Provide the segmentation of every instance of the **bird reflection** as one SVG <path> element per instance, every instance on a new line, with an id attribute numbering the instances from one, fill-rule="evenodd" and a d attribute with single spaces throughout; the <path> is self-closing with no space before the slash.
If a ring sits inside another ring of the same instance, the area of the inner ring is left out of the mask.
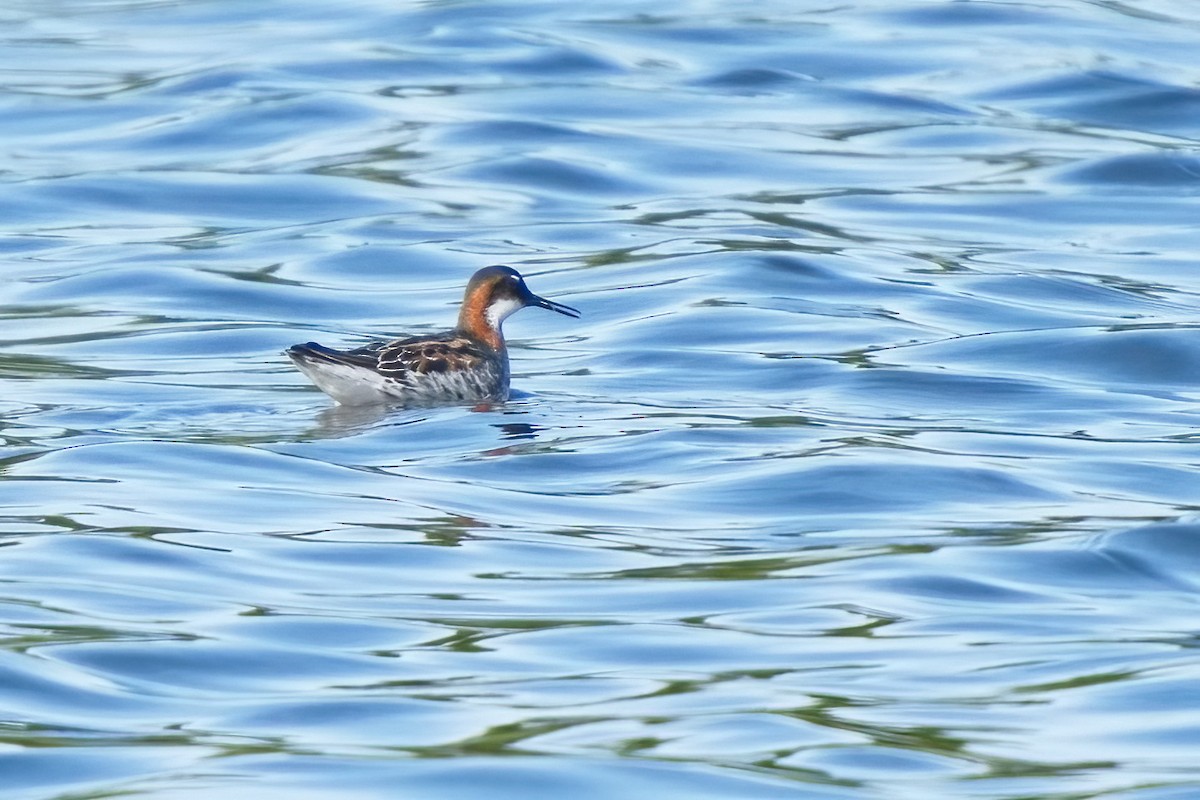
<path id="1" fill-rule="evenodd" d="M 429 420 L 431 413 L 420 413 L 420 409 L 412 406 L 377 405 L 351 406 L 337 405 L 323 409 L 315 415 L 313 427 L 307 432 L 311 438 L 339 438 L 351 436 L 379 427 L 395 427 L 425 422 Z M 506 421 L 490 425 L 500 431 L 500 439 L 506 441 L 536 439 L 545 427 L 527 422 Z M 469 410 L 474 413 L 491 413 L 500 412 L 506 417 L 525 415 L 528 411 L 505 410 L 503 404 L 484 403 L 474 405 Z M 446 406 L 440 406 L 438 410 L 445 411 Z"/>
<path id="2" fill-rule="evenodd" d="M 318 431 L 324 436 L 335 437 L 353 434 L 371 427 L 388 416 L 389 408 L 383 405 L 374 405 L 352 406 L 336 405 L 325 409 L 318 413 L 315 420 Z"/>
<path id="3" fill-rule="evenodd" d="M 511 422 L 492 426 L 501 430 L 503 434 L 501 438 L 506 439 L 536 439 L 539 432 L 544 428 L 533 424 L 521 422 Z"/>

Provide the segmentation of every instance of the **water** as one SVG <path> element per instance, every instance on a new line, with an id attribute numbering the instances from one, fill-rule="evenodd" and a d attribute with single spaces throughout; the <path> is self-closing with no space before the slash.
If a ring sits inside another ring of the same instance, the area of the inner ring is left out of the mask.
<path id="1" fill-rule="evenodd" d="M 1178 800 L 1199 796 L 1200 373 L 1197 196 L 1200 192 L 1200 18 L 1189 4 L 1158 1 L 753 3 L 303 2 L 57 0 L 8 4 L 0 49 L 3 477 L 0 486 L 0 782 L 5 800 L 276 798 L 679 797 L 692 798 Z M 309 338 L 336 345 L 450 325 L 466 277 L 490 262 L 516 265 L 536 292 L 581 308 L 581 321 L 530 309 L 508 321 L 517 396 L 502 408 L 336 409 L 285 362 L 281 349 Z"/>

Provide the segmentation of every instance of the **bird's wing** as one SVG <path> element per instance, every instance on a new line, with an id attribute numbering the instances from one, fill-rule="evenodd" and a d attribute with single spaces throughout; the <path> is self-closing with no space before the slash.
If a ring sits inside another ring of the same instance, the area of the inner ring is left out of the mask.
<path id="1" fill-rule="evenodd" d="M 312 341 L 292 346 L 287 352 L 294 360 L 305 361 L 322 361 L 339 364 L 375 369 L 378 361 L 378 353 L 371 349 L 374 346 L 387 344 L 382 342 L 348 351 L 334 349 Z"/>
<path id="2" fill-rule="evenodd" d="M 368 352 L 377 360 L 375 367 L 381 374 L 401 379 L 408 373 L 424 374 L 440 373 L 476 367 L 485 361 L 488 354 L 482 345 L 458 334 L 451 333 L 436 336 L 414 337 L 369 345 L 352 353 L 363 351 L 364 358 Z"/>

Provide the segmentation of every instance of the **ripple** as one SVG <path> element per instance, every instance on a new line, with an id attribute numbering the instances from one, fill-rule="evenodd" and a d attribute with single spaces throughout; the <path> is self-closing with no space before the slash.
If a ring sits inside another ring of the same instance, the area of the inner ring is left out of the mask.
<path id="1" fill-rule="evenodd" d="M 512 186 L 528 186 L 545 192 L 592 197 L 599 195 L 625 196 L 631 193 L 645 191 L 637 181 L 616 176 L 602 164 L 588 165 L 564 162 L 556 159 L 528 158 L 506 159 L 467 170 L 459 177 L 473 181 L 493 181 Z"/>
<path id="2" fill-rule="evenodd" d="M 1195 191 L 1200 185 L 1200 161 L 1177 153 L 1168 152 L 1139 155 L 1119 156 L 1084 165 L 1068 171 L 1060 179 L 1068 183 L 1076 183 L 1102 189 L 1106 186 L 1127 187 L 1152 187 L 1156 191 Z"/>
<path id="3" fill-rule="evenodd" d="M 1098 387 L 1121 388 L 1128 391 L 1142 391 L 1150 394 L 1186 390 L 1193 385 L 1187 377 L 1200 367 L 1200 355 L 1189 343 L 1190 327 L 1142 328 L 1121 326 L 1103 330 L 1036 331 L 978 336 L 951 340 L 938 344 L 892 352 L 907 363 L 937 364 L 943 367 L 952 364 L 985 372 L 1038 376 L 1042 381 L 1069 380 Z M 1029 358 L 1032 351 L 1038 354 L 1036 359 Z"/>
<path id="4" fill-rule="evenodd" d="M 1026 107 L 1082 123 L 1135 131 L 1148 131 L 1165 134 L 1186 135 L 1195 128 L 1195 120 L 1200 108 L 1200 93 L 1189 87 L 1166 84 L 1136 75 L 1110 71 L 1088 71 L 1081 74 L 1060 75 L 994 90 L 984 97 L 989 100 L 1016 100 Z"/>

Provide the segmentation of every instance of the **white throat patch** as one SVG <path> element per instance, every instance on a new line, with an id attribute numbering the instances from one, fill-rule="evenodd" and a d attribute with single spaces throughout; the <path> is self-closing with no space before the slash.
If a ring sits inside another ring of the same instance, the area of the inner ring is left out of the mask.
<path id="1" fill-rule="evenodd" d="M 505 297 L 493 301 L 487 308 L 485 312 L 485 316 L 489 325 L 498 330 L 505 319 L 525 305 L 520 300 L 514 297 Z"/>

